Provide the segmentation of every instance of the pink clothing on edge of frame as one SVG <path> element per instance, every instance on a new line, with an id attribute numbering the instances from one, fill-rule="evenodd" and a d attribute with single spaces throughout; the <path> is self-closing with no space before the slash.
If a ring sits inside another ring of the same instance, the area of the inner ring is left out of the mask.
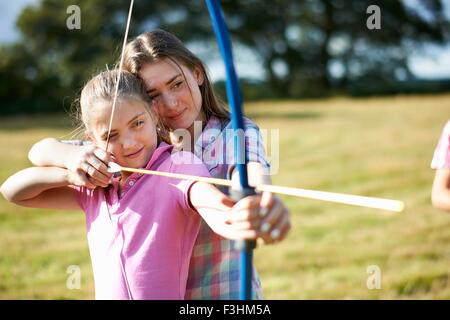
<path id="1" fill-rule="evenodd" d="M 188 203 L 188 191 L 193 182 L 164 177 L 138 174 L 134 173 L 127 180 L 121 196 L 118 195 L 118 184 L 117 180 L 108 189 L 98 188 L 91 190 L 80 187 L 76 189 L 77 200 L 86 214 L 87 235 L 94 276 L 96 299 L 184 299 L 190 258 L 200 225 L 201 217 Z M 162 143 L 155 151 L 146 167 L 146 169 L 203 176 L 209 176 L 209 172 L 193 154 L 185 152 L 171 154 L 172 146 Z M 126 277 L 123 274 L 119 258 L 121 258 Z M 128 293 L 128 285 L 132 296 L 131 298 Z M 107 196 L 108 204 L 104 201 Z M 112 218 L 110 222 L 109 212 Z"/>
<path id="2" fill-rule="evenodd" d="M 442 169 L 446 168 L 450 169 L 450 121 L 448 121 L 443 130 L 441 136 L 434 152 L 433 158 L 431 164 L 431 169 Z"/>

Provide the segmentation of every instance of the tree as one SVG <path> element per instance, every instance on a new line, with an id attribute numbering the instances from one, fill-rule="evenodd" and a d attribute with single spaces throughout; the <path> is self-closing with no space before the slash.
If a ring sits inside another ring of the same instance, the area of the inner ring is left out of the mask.
<path id="1" fill-rule="evenodd" d="M 418 2 L 421 7 L 411 8 L 407 1 L 374 0 L 221 0 L 233 42 L 238 42 L 254 50 L 260 57 L 267 75 L 265 86 L 269 86 L 277 97 L 286 98 L 309 96 L 322 96 L 335 90 L 349 92 L 366 88 L 383 90 L 393 88 L 396 81 L 413 79 L 406 60 L 412 51 L 430 43 L 443 44 L 450 36 L 449 18 L 444 14 L 441 0 L 425 0 Z M 122 43 L 129 2 L 122 0 L 42 0 L 38 5 L 25 8 L 19 18 L 17 24 L 22 34 L 21 42 L 0 50 L 1 89 L 0 98 L 11 100 L 13 96 L 18 97 L 11 105 L 34 106 L 30 109 L 41 110 L 39 106 L 52 104 L 51 109 L 61 109 L 61 104 L 69 98 L 73 100 L 84 82 L 107 65 L 111 68 L 118 59 Z M 133 12 L 130 37 L 157 27 L 163 28 L 174 33 L 185 42 L 201 40 L 206 46 L 217 46 L 205 2 L 196 0 L 136 1 Z M 70 30 L 66 25 L 67 7 L 77 5 L 81 10 L 81 29 Z M 369 29 L 365 24 L 370 15 L 366 12 L 369 5 L 377 5 L 381 11 L 381 29 Z"/>
<path id="2" fill-rule="evenodd" d="M 438 0 L 420 1 L 422 8 L 408 8 L 407 1 L 377 0 L 320 0 L 308 1 L 280 0 L 274 1 L 228 0 L 223 2 L 223 6 L 228 15 L 231 31 L 236 38 L 256 50 L 262 56 L 272 86 L 278 90 L 281 96 L 296 96 L 302 93 L 329 92 L 333 87 L 344 88 L 353 82 L 368 81 L 391 81 L 391 79 L 408 78 L 412 76 L 407 63 L 408 55 L 415 49 L 430 43 L 442 44 L 449 38 L 450 32 L 449 22 L 443 11 L 442 1 Z M 366 11 L 370 5 L 377 5 L 381 10 L 382 26 L 380 30 L 371 30 L 366 27 L 366 21 L 369 16 Z M 329 70 L 333 64 L 341 67 L 341 75 L 335 76 Z M 285 64 L 286 74 L 277 74 L 275 65 Z"/>

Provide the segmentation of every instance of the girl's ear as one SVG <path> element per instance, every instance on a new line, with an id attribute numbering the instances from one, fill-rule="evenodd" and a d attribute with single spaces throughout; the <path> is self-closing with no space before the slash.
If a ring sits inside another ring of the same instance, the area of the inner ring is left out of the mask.
<path id="1" fill-rule="evenodd" d="M 194 69 L 194 75 L 198 85 L 201 86 L 203 84 L 204 80 L 204 73 L 201 67 L 197 66 L 195 66 Z"/>

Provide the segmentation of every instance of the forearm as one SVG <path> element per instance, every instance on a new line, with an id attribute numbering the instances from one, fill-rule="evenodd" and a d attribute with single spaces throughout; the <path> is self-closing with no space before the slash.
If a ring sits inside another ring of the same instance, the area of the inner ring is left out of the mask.
<path id="1" fill-rule="evenodd" d="M 202 218 L 214 232 L 223 237 L 232 239 L 235 235 L 231 226 L 227 222 L 227 215 L 230 211 L 232 206 L 232 201 L 229 199 L 214 186 L 201 182 L 197 182 L 190 188 L 190 200 L 191 204 L 196 210 Z"/>
<path id="2" fill-rule="evenodd" d="M 56 139 L 52 138 L 46 138 L 34 144 L 29 152 L 28 157 L 32 164 L 36 166 L 52 166 L 61 168 L 65 168 L 67 167 L 66 163 L 73 153 L 79 150 L 80 146 L 62 143 Z"/>
<path id="3" fill-rule="evenodd" d="M 54 167 L 32 167 L 20 171 L 7 179 L 0 187 L 0 191 L 5 198 L 9 201 L 15 203 L 31 199 L 37 196 L 43 192 L 50 189 L 69 185 L 68 171 L 65 169 Z"/>
<path id="4" fill-rule="evenodd" d="M 242 219 L 242 215 L 248 217 L 250 213 L 248 211 L 249 209 L 244 204 L 241 209 L 243 211 L 234 211 L 235 207 L 234 202 L 222 193 L 217 188 L 205 183 L 195 183 L 191 188 L 191 203 L 199 213 L 203 219 L 215 233 L 225 238 L 237 240 L 238 239 L 256 239 L 259 233 L 253 227 L 251 223 L 244 218 L 244 223 L 240 223 L 232 224 L 230 220 L 230 215 L 239 215 Z"/>
<path id="5" fill-rule="evenodd" d="M 433 191 L 432 196 L 432 200 L 433 206 L 439 209 L 449 211 L 450 213 L 450 190 L 448 189 L 444 189 L 446 190 Z"/>
<path id="6" fill-rule="evenodd" d="M 203 209 L 209 210 L 213 209 L 217 212 L 221 212 L 228 211 L 233 204 L 230 199 L 214 186 L 210 184 L 202 182 L 195 182 L 191 187 L 189 193 L 189 199 L 192 206 L 199 212 L 203 211 Z"/>
<path id="7" fill-rule="evenodd" d="M 435 207 L 443 210 L 450 211 L 450 169 L 446 168 L 440 168 L 442 169 L 437 169 L 433 183 L 432 190 L 432 203 Z"/>

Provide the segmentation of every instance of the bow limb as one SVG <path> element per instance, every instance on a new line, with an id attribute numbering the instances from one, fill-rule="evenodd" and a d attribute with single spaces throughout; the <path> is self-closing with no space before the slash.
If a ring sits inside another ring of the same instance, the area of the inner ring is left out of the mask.
<path id="1" fill-rule="evenodd" d="M 232 125 L 234 130 L 236 162 L 236 167 L 239 173 L 239 178 L 241 189 L 232 192 L 234 200 L 238 200 L 249 195 L 255 194 L 255 190 L 249 186 L 248 182 L 247 163 L 247 158 L 245 150 L 245 133 L 241 94 L 237 76 L 234 65 L 230 38 L 218 0 L 206 0 L 214 29 L 226 70 L 226 88 L 229 105 L 230 104 Z M 252 296 L 251 287 L 253 269 L 252 264 L 253 250 L 256 245 L 256 241 L 237 241 L 238 248 L 241 252 L 240 267 L 241 271 L 240 288 L 240 300 L 250 300 Z"/>

